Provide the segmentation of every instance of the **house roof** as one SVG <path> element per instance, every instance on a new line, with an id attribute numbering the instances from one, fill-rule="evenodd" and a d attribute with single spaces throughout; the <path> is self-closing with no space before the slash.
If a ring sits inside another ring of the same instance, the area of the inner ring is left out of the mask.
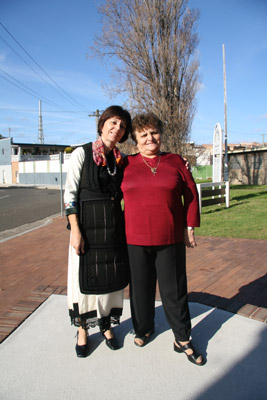
<path id="1" fill-rule="evenodd" d="M 50 144 L 44 143 L 46 144 L 30 143 L 18 143 L 12 142 L 12 146 L 25 147 L 37 147 L 41 148 L 50 147 L 60 147 L 64 148 L 69 146 L 71 145 L 61 144 Z"/>

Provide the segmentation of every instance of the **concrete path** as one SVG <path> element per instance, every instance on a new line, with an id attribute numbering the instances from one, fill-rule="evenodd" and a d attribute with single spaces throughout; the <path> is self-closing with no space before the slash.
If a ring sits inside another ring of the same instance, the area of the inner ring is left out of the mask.
<path id="1" fill-rule="evenodd" d="M 165 320 L 161 302 L 156 302 L 156 330 L 151 341 L 143 348 L 134 347 L 130 314 L 129 300 L 125 300 L 124 312 L 121 325 L 114 329 L 122 348 L 114 352 L 107 347 L 97 328 L 90 331 L 91 352 L 87 359 L 77 359 L 75 352 L 75 328 L 70 326 L 66 306 L 66 296 L 52 295 L 11 335 L 0 346 L 0 365 L 1 371 L 0 398 L 11 400 L 74 400 L 79 399 L 152 400 L 226 400 L 265 400 L 267 391 L 267 367 L 266 363 L 267 345 L 267 324 L 198 303 L 190 303 L 190 308 L 193 328 L 192 333 L 194 343 L 207 357 L 207 364 L 201 368 L 190 363 L 184 355 L 173 352 L 173 336 Z"/>

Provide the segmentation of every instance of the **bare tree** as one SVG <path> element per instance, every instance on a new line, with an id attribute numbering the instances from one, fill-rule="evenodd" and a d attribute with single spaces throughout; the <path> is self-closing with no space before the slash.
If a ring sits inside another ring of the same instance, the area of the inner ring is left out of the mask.
<path id="1" fill-rule="evenodd" d="M 146 111 L 151 111 L 158 115 L 165 123 L 164 149 L 173 152 L 182 152 L 184 143 L 188 140 L 195 109 L 195 97 L 198 87 L 198 62 L 196 54 L 198 39 L 195 28 L 199 13 L 196 9 L 189 9 L 187 0 L 106 0 L 105 4 L 99 7 L 99 11 L 102 16 L 102 33 L 95 41 L 94 52 L 101 57 L 108 57 L 109 63 L 114 56 L 116 61 L 114 87 L 110 89 L 113 94 L 124 93 L 128 95 L 130 110 L 134 113 Z"/>
<path id="2" fill-rule="evenodd" d="M 138 149 L 134 142 L 129 138 L 126 142 L 120 144 L 119 142 L 117 145 L 118 147 L 122 153 L 122 154 L 126 154 L 128 155 L 138 153 Z"/>

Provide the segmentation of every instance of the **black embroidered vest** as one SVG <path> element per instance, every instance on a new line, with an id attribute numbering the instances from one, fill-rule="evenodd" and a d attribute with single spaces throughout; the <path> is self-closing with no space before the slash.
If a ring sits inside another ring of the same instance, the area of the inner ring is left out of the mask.
<path id="1" fill-rule="evenodd" d="M 85 159 L 81 177 L 79 195 L 79 219 L 81 231 L 85 241 L 85 253 L 80 255 L 80 289 L 82 293 L 89 294 L 103 294 L 113 292 L 125 288 L 129 281 L 129 269 L 124 224 L 124 216 L 121 207 L 121 202 L 122 194 L 120 189 L 123 173 L 123 168 L 118 166 L 116 175 L 114 177 L 108 174 L 107 167 L 97 166 L 93 160 L 92 151 L 92 144 L 90 143 L 83 146 L 85 153 Z M 111 170 L 113 171 L 115 165 L 115 161 L 112 153 L 109 157 L 109 163 L 114 160 L 114 164 Z"/>

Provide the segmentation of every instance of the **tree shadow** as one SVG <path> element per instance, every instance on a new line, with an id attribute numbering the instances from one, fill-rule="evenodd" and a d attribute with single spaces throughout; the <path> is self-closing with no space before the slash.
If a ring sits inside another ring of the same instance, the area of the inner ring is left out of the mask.
<path id="1" fill-rule="evenodd" d="M 232 298 L 233 299 L 238 302 L 241 303 L 247 304 L 248 303 L 254 305 L 258 307 L 262 307 L 267 308 L 267 274 L 266 274 L 255 280 L 250 283 L 239 288 L 239 293 Z"/>
<path id="2" fill-rule="evenodd" d="M 265 194 L 265 196 L 267 192 L 265 191 L 259 191 L 261 192 L 250 193 L 246 195 L 240 196 L 233 196 L 231 200 L 235 200 L 237 201 L 244 200 L 256 197 L 261 196 Z"/>
<path id="3" fill-rule="evenodd" d="M 214 214 L 214 213 L 223 212 L 231 209 L 237 206 L 239 206 L 243 204 L 245 202 L 238 202 L 240 203 L 230 204 L 228 208 L 225 207 L 225 204 L 221 204 L 221 205 L 222 206 L 218 207 L 208 210 L 206 210 L 202 212 L 203 215 Z"/>
<path id="4" fill-rule="evenodd" d="M 199 304 L 195 305 L 189 302 L 191 320 L 207 312 L 208 310 L 209 314 L 192 327 L 192 340 L 197 349 L 207 359 L 207 351 L 208 343 L 212 338 L 220 329 L 225 322 L 232 318 L 234 314 L 224 312 L 220 310 L 209 309 L 206 305 Z M 156 301 L 155 314 L 155 332 L 151 337 L 150 342 L 154 341 L 159 336 L 165 332 L 171 330 L 171 329 L 166 319 L 164 310 L 162 304 Z M 131 318 L 124 321 L 117 327 L 115 327 L 114 331 L 118 340 L 120 347 L 124 346 L 125 337 L 129 334 L 134 334 Z M 97 347 L 100 344 L 96 344 Z"/>
<path id="5" fill-rule="evenodd" d="M 239 288 L 239 293 L 231 298 L 230 299 L 203 292 L 189 292 L 189 302 L 196 302 L 215 308 L 212 312 L 193 328 L 192 333 L 192 337 L 197 339 L 198 348 L 201 349 L 203 354 L 205 354 L 209 340 L 215 335 L 224 323 L 236 313 L 240 313 L 241 315 L 248 316 L 239 311 L 245 306 L 252 306 L 267 308 L 267 273 L 259 278 Z M 223 313 L 223 315 L 219 315 L 221 311 L 226 311 L 229 313 Z M 211 317 L 213 320 L 211 325 L 210 321 Z M 253 312 L 253 307 L 251 309 Z"/>
<path id="6" fill-rule="evenodd" d="M 266 184 L 267 180 L 267 176 L 266 169 L 264 169 L 264 154 L 259 151 L 257 152 L 246 152 L 238 154 L 233 154 L 229 155 L 229 177 L 232 182 L 236 181 L 250 185 Z"/>
<path id="7" fill-rule="evenodd" d="M 217 205 L 216 209 L 213 205 L 211 210 L 206 210 L 205 209 L 202 211 L 203 215 L 213 214 L 216 213 L 225 211 L 241 205 L 247 202 L 249 199 L 261 196 L 266 195 L 267 193 L 266 191 L 262 191 L 255 193 L 251 193 L 241 196 L 232 196 L 229 207 L 227 208 L 226 208 L 224 203 L 223 203 L 218 207 Z M 232 201 L 235 201 L 234 205 L 233 203 L 232 205 Z"/>
<path id="8" fill-rule="evenodd" d="M 236 314 L 243 307 L 249 304 L 253 306 L 267 308 L 267 273 L 259 278 L 239 288 L 239 293 L 231 298 L 227 298 L 203 292 L 190 292 L 188 296 L 190 309 L 191 320 L 205 313 L 210 310 L 206 306 L 214 308 L 205 317 L 192 328 L 192 340 L 197 349 L 207 358 L 207 349 L 209 341 L 215 336 L 217 332 L 221 329 L 222 325 Z M 151 338 L 151 341 L 155 340 L 157 336 L 171 329 L 166 319 L 163 307 L 161 302 L 155 301 L 155 332 Z M 118 333 L 117 337 L 120 345 L 123 347 L 125 338 L 129 333 L 134 333 L 131 318 L 130 317 L 113 330 Z M 192 303 L 201 303 L 195 308 Z M 160 296 L 157 294 L 157 300 L 160 300 Z"/>
<path id="9" fill-rule="evenodd" d="M 239 288 L 239 292 L 231 298 L 226 298 L 204 292 L 189 292 L 189 301 L 194 302 L 198 302 L 204 304 L 227 311 L 235 313 L 239 311 L 242 307 L 248 304 L 253 305 L 259 307 L 267 308 L 267 274 L 266 274 L 253 281 Z"/>
<path id="10" fill-rule="evenodd" d="M 120 323 L 120 324 L 113 327 L 112 328 L 113 331 L 116 337 L 119 347 L 121 349 L 124 345 L 125 337 L 132 331 L 133 327 L 131 318 L 128 318 Z M 105 339 L 101 333 L 102 332 L 95 332 L 89 336 L 89 351 L 88 355 L 92 354 L 101 344 L 101 343 L 105 341 Z"/>
<path id="11" fill-rule="evenodd" d="M 211 381 L 209 386 L 201 386 L 196 396 L 191 399 L 198 400 L 210 399 L 223 400 L 228 399 L 233 400 L 254 399 L 265 399 L 266 387 L 266 379 L 264 369 L 266 370 L 265 359 L 263 355 L 267 353 L 267 331 L 264 323 L 262 329 L 257 335 L 253 336 L 254 347 L 249 342 L 250 352 L 245 346 L 243 350 L 235 351 L 236 356 L 228 361 L 228 356 L 225 352 L 225 363 L 222 367 L 222 373 L 218 378 Z M 194 319 L 202 314 L 207 313 L 200 321 L 196 323 L 192 330 L 192 334 L 193 342 L 196 347 L 204 356 L 208 358 L 206 350 L 210 341 L 227 321 L 232 318 L 235 314 L 218 309 L 211 309 L 205 305 L 199 304 L 194 306 L 190 302 L 190 308 L 191 318 Z M 161 304 L 156 302 L 155 315 L 156 332 L 151 341 L 155 340 L 158 335 L 170 329 L 165 317 L 163 308 Z M 131 319 L 129 317 L 117 328 L 121 337 L 125 337 L 132 329 Z M 237 360 L 233 365 L 231 360 Z M 238 356 L 243 353 L 243 358 Z M 223 339 L 226 341 L 232 337 Z M 237 333 L 233 331 L 233 336 Z M 212 356 L 216 361 L 216 356 Z M 246 335 L 246 331 L 242 334 Z M 229 365 L 229 368 L 224 368 Z M 211 372 L 207 371 L 208 375 Z"/>
<path id="12" fill-rule="evenodd" d="M 266 399 L 266 392 L 267 388 L 266 379 L 267 370 L 264 356 L 263 355 L 267 353 L 267 331 L 264 325 L 263 326 L 261 332 L 258 336 L 253 337 L 254 348 L 247 353 L 247 347 L 243 350 L 244 357 L 240 359 L 230 368 L 216 381 L 211 383 L 209 387 L 204 388 L 200 394 L 194 397 L 194 400 L 204 400 L 217 398 L 215 400 L 236 400 L 240 399 L 245 400 L 254 399 L 261 400 Z"/>
<path id="13" fill-rule="evenodd" d="M 233 348 L 234 353 L 236 355 L 232 364 L 233 357 L 228 361 L 229 354 L 225 353 L 225 364 L 222 365 L 222 374 L 216 379 L 210 382 L 210 386 L 200 387 L 198 394 L 191 399 L 194 400 L 205 400 L 209 399 L 224 400 L 227 398 L 228 400 L 265 399 L 267 387 L 266 380 L 267 369 L 264 355 L 267 354 L 267 333 L 266 324 L 262 322 L 262 329 L 258 329 L 259 325 L 257 325 L 256 335 L 251 331 L 236 332 L 233 325 L 230 337 L 223 339 L 226 341 L 231 340 L 231 335 L 235 336 L 235 344 L 237 339 L 235 334 L 242 335 L 243 343 L 247 333 L 253 342 L 249 342 L 247 346 L 237 350 Z M 206 314 L 200 321 L 195 323 L 192 330 L 192 339 L 195 346 L 204 356 L 209 363 L 207 352 L 209 342 L 220 330 L 225 323 L 235 316 L 235 315 L 241 308 L 249 303 L 257 307 L 267 307 L 267 273 L 259 278 L 239 288 L 239 292 L 230 299 L 202 292 L 193 292 L 189 293 L 189 302 L 191 318 L 193 320 L 201 315 Z M 155 333 L 151 340 L 155 340 L 157 336 L 170 329 L 165 316 L 162 304 L 156 301 L 155 316 Z M 117 328 L 122 339 L 132 330 L 131 318 L 128 318 Z M 227 341 L 228 347 L 228 352 L 231 345 Z M 216 361 L 216 355 L 212 357 Z M 225 368 L 228 364 L 230 368 Z M 224 342 L 220 342 L 222 346 Z"/>
<path id="14" fill-rule="evenodd" d="M 259 278 L 239 288 L 239 293 L 231 298 L 230 299 L 203 292 L 192 292 L 188 294 L 189 304 L 191 303 L 201 303 L 196 307 L 192 307 L 192 304 L 190 306 L 190 310 L 191 320 L 208 311 L 205 305 L 214 308 L 211 312 L 192 328 L 192 339 L 198 350 L 206 357 L 208 343 L 215 334 L 219 331 L 223 324 L 231 318 L 242 309 L 246 305 L 254 306 L 258 308 L 267 308 L 267 273 Z M 162 304 L 155 309 L 155 322 L 156 330 L 155 337 L 170 329 L 165 317 Z M 241 315 L 247 315 L 244 313 L 240 312 Z M 204 304 L 204 308 L 200 306 Z"/>

